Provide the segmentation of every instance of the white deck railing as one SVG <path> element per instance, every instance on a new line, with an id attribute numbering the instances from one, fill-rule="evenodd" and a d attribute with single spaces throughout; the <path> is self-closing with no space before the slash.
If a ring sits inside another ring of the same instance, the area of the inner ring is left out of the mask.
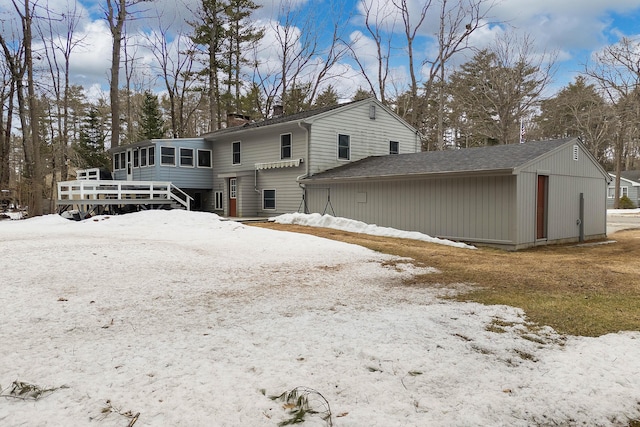
<path id="1" fill-rule="evenodd" d="M 58 204 L 64 204 L 66 200 L 71 204 L 75 202 L 102 204 L 114 204 L 112 202 L 133 203 L 138 199 L 142 204 L 146 201 L 155 202 L 174 201 L 182 205 L 188 210 L 193 199 L 183 191 L 169 182 L 141 181 L 119 181 L 111 180 L 79 179 L 81 180 L 58 182 Z"/>

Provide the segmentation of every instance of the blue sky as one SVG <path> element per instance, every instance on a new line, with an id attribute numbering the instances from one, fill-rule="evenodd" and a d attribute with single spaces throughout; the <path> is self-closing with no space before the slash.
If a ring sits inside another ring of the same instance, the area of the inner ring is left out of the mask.
<path id="1" fill-rule="evenodd" d="M 640 34 L 640 0 L 500 0 L 489 13 L 494 24 L 488 25 L 473 35 L 472 40 L 475 46 L 483 47 L 491 44 L 495 37 L 509 27 L 516 32 L 529 34 L 533 41 L 535 53 L 557 52 L 557 70 L 553 90 L 565 86 L 583 69 L 583 65 L 593 52 L 608 44 L 616 42 L 621 36 L 634 37 Z M 76 33 L 82 40 L 72 54 L 72 81 L 96 92 L 106 87 L 110 58 L 110 35 L 103 19 L 106 0 L 31 0 L 44 5 L 47 1 L 51 9 L 62 12 L 76 6 L 81 14 Z M 152 3 L 144 3 L 144 18 L 128 23 L 130 35 L 140 31 L 165 26 L 175 33 L 188 31 L 187 21 L 200 0 L 157 0 Z M 343 12 L 352 16 L 350 22 L 342 29 L 345 36 L 351 37 L 363 30 L 361 12 L 357 0 L 287 0 L 292 4 L 315 16 L 318 21 L 317 31 L 322 32 L 321 20 L 333 15 L 332 11 L 339 5 L 344 8 Z M 352 61 L 344 61 L 341 70 L 342 79 L 336 79 L 334 84 L 345 99 L 359 86 L 364 85 L 364 80 L 357 74 Z M 267 28 L 267 33 L 273 29 L 280 0 L 256 0 L 262 7 L 256 14 L 257 22 Z M 406 57 L 402 44 L 398 42 L 392 64 L 396 86 L 402 87 L 407 80 Z M 434 24 L 427 24 L 419 37 L 417 57 L 427 58 Z M 0 13 L 3 35 L 8 33 L 11 14 L 10 2 L 1 2 Z M 139 47 L 137 53 L 145 64 L 153 62 L 151 53 Z M 273 37 L 267 34 L 264 52 L 273 52 Z M 370 45 L 362 35 L 358 48 L 364 53 Z M 141 79 L 151 81 L 153 72 L 150 68 Z M 422 3 L 417 0 L 408 0 L 416 8 Z M 385 0 L 365 0 L 380 2 L 385 4 Z"/>

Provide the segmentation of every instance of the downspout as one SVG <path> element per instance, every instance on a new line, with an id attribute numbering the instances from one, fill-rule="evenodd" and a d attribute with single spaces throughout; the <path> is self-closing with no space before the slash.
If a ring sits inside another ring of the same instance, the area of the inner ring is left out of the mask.
<path id="1" fill-rule="evenodd" d="M 308 211 L 306 202 L 307 198 L 307 192 L 306 185 L 301 183 L 300 180 L 309 176 L 310 168 L 310 128 L 308 124 L 298 120 L 297 124 L 300 128 L 304 130 L 306 134 L 306 156 L 304 160 L 305 166 L 305 173 L 297 177 L 296 180 L 303 193 L 303 199 L 304 205 L 303 209 L 305 214 L 309 213 Z"/>

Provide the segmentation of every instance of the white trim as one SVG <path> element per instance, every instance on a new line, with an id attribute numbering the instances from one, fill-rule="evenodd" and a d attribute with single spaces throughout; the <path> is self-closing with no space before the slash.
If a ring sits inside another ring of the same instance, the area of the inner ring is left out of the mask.
<path id="1" fill-rule="evenodd" d="M 232 160 L 232 165 L 241 165 L 242 163 L 242 148 L 241 141 L 233 141 L 231 142 Z M 238 152 L 239 158 L 239 162 L 235 163 L 235 154 L 234 147 L 237 143 L 239 148 Z"/>
<path id="2" fill-rule="evenodd" d="M 350 161 L 351 159 L 351 138 L 350 134 L 342 133 L 337 133 L 336 138 L 336 156 L 338 161 Z M 348 154 L 347 158 L 340 157 L 340 136 L 347 136 L 349 145 L 348 146 Z"/>
<path id="3" fill-rule="evenodd" d="M 196 156 L 196 160 L 195 165 L 196 163 L 197 168 L 212 169 L 213 167 L 213 155 L 212 150 L 208 149 L 197 149 Z M 202 152 L 206 152 L 210 155 L 208 156 L 209 160 L 209 166 L 201 166 L 199 163 L 200 157 L 200 153 Z"/>
<path id="4" fill-rule="evenodd" d="M 176 167 L 176 163 L 177 159 L 178 156 L 176 151 L 176 147 L 170 146 L 160 146 L 160 166 L 175 167 Z M 163 154 L 162 152 L 163 148 L 173 149 L 173 164 L 169 163 L 164 163 L 163 160 Z"/>
<path id="5" fill-rule="evenodd" d="M 289 133 L 284 133 L 280 134 L 280 147 L 279 145 L 280 151 L 280 156 L 279 156 L 281 160 L 288 160 L 293 158 L 293 137 L 291 132 L 287 132 Z M 287 157 L 283 157 L 282 153 L 283 147 L 283 142 L 282 138 L 286 135 L 289 135 L 289 156 Z"/>
<path id="6" fill-rule="evenodd" d="M 194 148 L 184 147 L 178 147 L 178 152 L 179 156 L 177 163 L 179 167 L 186 168 L 195 168 L 195 166 L 196 158 L 194 157 L 195 153 L 195 149 Z M 189 165 L 183 165 L 182 162 L 182 150 L 190 150 L 191 152 L 191 164 Z"/>
<path id="7" fill-rule="evenodd" d="M 265 211 L 275 211 L 277 208 L 277 194 L 276 189 L 263 189 L 262 192 L 262 210 Z M 265 192 L 267 191 L 273 191 L 273 204 L 274 204 L 273 208 L 266 208 L 265 205 Z"/>

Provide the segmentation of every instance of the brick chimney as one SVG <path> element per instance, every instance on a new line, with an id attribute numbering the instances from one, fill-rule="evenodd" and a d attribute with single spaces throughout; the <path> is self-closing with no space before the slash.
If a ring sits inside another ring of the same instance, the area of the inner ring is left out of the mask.
<path id="1" fill-rule="evenodd" d="M 248 116 L 236 113 L 228 113 L 227 116 L 227 127 L 234 127 L 241 126 L 250 122 L 250 117 Z"/>

